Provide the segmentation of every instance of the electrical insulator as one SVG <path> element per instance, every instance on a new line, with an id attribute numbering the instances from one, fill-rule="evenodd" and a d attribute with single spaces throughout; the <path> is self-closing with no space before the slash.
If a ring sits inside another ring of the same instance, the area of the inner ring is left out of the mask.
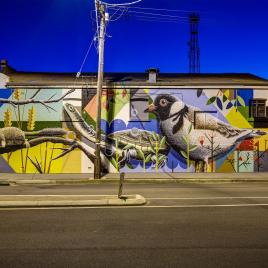
<path id="1" fill-rule="evenodd" d="M 105 21 L 108 22 L 109 20 L 109 13 L 105 13 Z"/>

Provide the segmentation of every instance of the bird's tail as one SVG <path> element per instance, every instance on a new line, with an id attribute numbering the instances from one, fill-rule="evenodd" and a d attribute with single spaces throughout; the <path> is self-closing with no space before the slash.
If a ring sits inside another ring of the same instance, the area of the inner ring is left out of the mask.
<path id="1" fill-rule="evenodd" d="M 252 138 L 261 136 L 266 135 L 268 134 L 268 132 L 261 130 L 251 130 L 253 131 L 249 133 L 249 137 L 247 138 Z"/>
<path id="2" fill-rule="evenodd" d="M 237 139 L 237 142 L 240 142 L 244 140 L 251 139 L 256 137 L 265 136 L 263 135 L 268 135 L 268 132 L 260 130 L 254 130 L 256 129 L 252 130 L 251 131 L 246 133 L 245 135 L 241 136 Z"/>

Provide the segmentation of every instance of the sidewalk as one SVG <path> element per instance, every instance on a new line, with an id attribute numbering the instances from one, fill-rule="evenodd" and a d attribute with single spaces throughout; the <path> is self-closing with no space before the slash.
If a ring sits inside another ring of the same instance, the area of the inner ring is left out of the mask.
<path id="1" fill-rule="evenodd" d="M 170 183 L 172 182 L 177 183 L 214 183 L 221 182 L 219 183 L 230 182 L 268 182 L 268 173 L 157 173 L 129 173 L 125 175 L 125 183 Z M 0 176 L 0 185 L 14 185 L 37 184 L 84 184 L 117 183 L 119 179 L 119 174 L 109 174 L 105 175 L 99 180 L 93 180 L 93 174 L 18 174 L 2 173 Z"/>

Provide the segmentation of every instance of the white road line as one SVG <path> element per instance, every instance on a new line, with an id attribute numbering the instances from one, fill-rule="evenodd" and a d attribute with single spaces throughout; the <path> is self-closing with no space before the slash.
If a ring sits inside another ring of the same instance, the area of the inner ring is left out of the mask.
<path id="1" fill-rule="evenodd" d="M 145 206 L 113 206 L 97 207 L 99 206 L 93 207 L 43 207 L 23 208 L 0 208 L 0 211 L 8 211 L 29 210 L 64 210 L 93 209 L 138 209 L 161 208 L 209 208 L 216 207 L 214 208 L 235 207 L 257 207 L 268 206 L 268 202 L 263 204 L 243 204 L 213 205 L 176 205 L 166 206 L 162 205 L 156 206 L 149 206 L 151 205 Z"/>

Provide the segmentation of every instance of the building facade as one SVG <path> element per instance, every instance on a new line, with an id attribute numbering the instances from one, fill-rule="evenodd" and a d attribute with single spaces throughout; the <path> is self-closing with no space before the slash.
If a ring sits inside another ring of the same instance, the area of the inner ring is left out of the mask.
<path id="1" fill-rule="evenodd" d="M 161 74 L 154 68 L 145 73 L 128 73 L 106 74 L 101 101 L 102 112 L 101 117 L 102 140 L 101 145 L 102 149 L 101 158 L 103 172 L 117 173 L 168 172 L 172 173 L 183 172 L 268 172 L 268 111 L 266 102 L 268 97 L 268 81 L 253 75 L 245 74 Z M 0 173 L 93 173 L 94 167 L 96 104 L 96 74 L 92 73 L 76 78 L 74 74 L 18 72 L 8 66 L 3 60 L 0 79 Z"/>

